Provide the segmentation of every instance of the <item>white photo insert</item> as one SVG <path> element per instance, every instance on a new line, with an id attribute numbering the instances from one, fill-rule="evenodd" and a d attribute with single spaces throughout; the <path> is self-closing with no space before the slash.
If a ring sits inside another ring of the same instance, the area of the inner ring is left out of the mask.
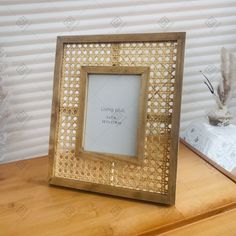
<path id="1" fill-rule="evenodd" d="M 88 74 L 87 100 L 86 105 L 86 110 L 84 134 L 84 139 L 83 143 L 84 151 L 113 154 L 132 156 L 137 158 L 137 137 L 138 117 L 139 101 L 141 82 L 141 75 L 111 74 Z"/>

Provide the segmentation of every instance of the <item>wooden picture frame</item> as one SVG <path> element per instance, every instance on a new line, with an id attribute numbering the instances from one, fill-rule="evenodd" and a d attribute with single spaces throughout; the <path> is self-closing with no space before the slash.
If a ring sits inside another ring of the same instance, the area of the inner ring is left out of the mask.
<path id="1" fill-rule="evenodd" d="M 49 149 L 49 184 L 57 185 L 95 192 L 166 204 L 175 204 L 176 177 L 181 97 L 185 38 L 185 33 L 166 33 L 114 35 L 78 36 L 58 36 L 57 43 L 54 77 L 53 95 Z M 138 121 L 138 154 L 135 162 L 128 157 L 103 153 L 91 153 L 83 150 L 83 131 L 86 108 L 86 80 L 88 73 L 126 73 L 142 75 L 142 81 Z"/>

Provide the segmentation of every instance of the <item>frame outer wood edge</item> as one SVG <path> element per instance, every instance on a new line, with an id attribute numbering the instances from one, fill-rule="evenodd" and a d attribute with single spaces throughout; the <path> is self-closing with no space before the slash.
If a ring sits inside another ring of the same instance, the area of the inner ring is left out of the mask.
<path id="1" fill-rule="evenodd" d="M 84 43 L 89 42 L 96 42 L 100 43 L 105 42 L 118 42 L 131 41 L 135 42 L 156 41 L 154 40 L 163 41 L 175 41 L 183 38 L 184 32 L 170 32 L 166 33 L 145 33 L 139 34 L 141 33 L 133 34 L 119 34 L 99 35 L 95 35 L 67 36 L 62 36 L 63 38 L 64 43 L 69 43 L 73 42 L 76 43 L 80 42 Z"/>
<path id="2" fill-rule="evenodd" d="M 170 165 L 169 176 L 168 185 L 169 189 L 168 194 L 168 203 L 171 205 L 175 204 L 176 193 L 176 189 L 177 167 L 178 152 L 179 146 L 179 133 L 180 121 L 181 107 L 182 89 L 183 73 L 184 63 L 185 41 L 186 33 L 182 33 L 182 37 L 177 40 L 178 47 L 177 45 L 176 73 L 176 79 L 174 93 L 174 99 L 173 97 L 174 103 L 172 116 L 171 127 L 171 142 L 170 161 Z"/>
<path id="3" fill-rule="evenodd" d="M 100 184 L 81 181 L 79 181 L 72 179 L 67 179 L 53 176 L 51 180 L 51 184 L 56 185 L 62 186 L 63 187 L 67 187 L 75 189 L 89 192 L 94 193 L 109 195 L 121 197 L 126 197 L 126 198 L 138 200 L 164 204 L 169 205 L 169 204 L 166 200 L 166 195 L 161 194 L 157 193 L 134 190 L 120 187 L 116 187 L 109 185 Z"/>
<path id="4" fill-rule="evenodd" d="M 49 183 L 55 185 L 74 188 L 89 191 L 125 197 L 159 203 L 171 205 L 175 203 L 176 178 L 177 166 L 178 145 L 179 131 L 182 83 L 184 59 L 185 32 L 169 32 L 171 33 L 134 34 L 106 35 L 72 36 L 59 36 L 57 43 L 54 77 L 54 87 L 56 91 L 53 92 L 53 104 L 52 108 L 50 136 L 49 157 Z M 105 42 L 124 42 L 126 41 L 140 42 L 153 41 L 177 41 L 178 44 L 177 49 L 176 74 L 176 81 L 175 85 L 174 98 L 176 101 L 173 108 L 171 138 L 170 166 L 170 170 L 168 184 L 168 194 L 163 194 L 148 192 L 146 192 L 112 186 L 108 186 L 100 184 L 83 182 L 83 181 L 55 177 L 53 172 L 55 145 L 53 146 L 55 142 L 56 131 L 53 125 L 57 124 L 59 104 L 60 100 L 59 99 L 61 71 L 63 47 L 63 43 L 77 43 L 96 42 L 100 43 Z M 118 193 L 120 189 L 122 193 Z M 102 185 L 102 190 L 100 189 Z"/>
<path id="5" fill-rule="evenodd" d="M 51 179 L 54 175 L 54 169 L 53 171 L 55 158 L 54 158 L 56 147 L 56 137 L 58 121 L 58 118 L 60 106 L 60 95 L 61 75 L 62 66 L 63 50 L 63 42 L 62 37 L 58 36 L 57 39 L 56 51 L 55 60 L 54 74 L 53 85 L 53 96 L 51 108 L 51 121 L 50 126 L 49 147 L 49 169 L 48 178 L 51 183 Z"/>

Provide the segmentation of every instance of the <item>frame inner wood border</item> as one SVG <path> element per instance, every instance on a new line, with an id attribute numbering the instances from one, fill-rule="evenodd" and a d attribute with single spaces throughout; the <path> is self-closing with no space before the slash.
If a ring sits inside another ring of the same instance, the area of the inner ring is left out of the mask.
<path id="1" fill-rule="evenodd" d="M 136 164 L 140 164 L 142 161 L 144 153 L 145 126 L 146 120 L 146 115 L 147 93 L 147 82 L 149 78 L 149 67 L 143 67 L 139 66 L 135 67 L 119 66 L 81 66 L 81 86 L 80 88 L 82 92 L 79 103 L 82 104 L 80 110 L 80 117 L 83 119 L 79 123 L 79 132 L 77 132 L 77 139 L 80 142 L 76 145 L 75 152 L 76 157 L 87 158 L 98 158 L 107 160 L 112 161 L 115 159 L 126 161 Z M 138 113 L 138 118 L 136 144 L 136 150 L 137 156 L 133 156 L 114 154 L 88 151 L 84 150 L 84 135 L 85 129 L 87 108 L 86 108 L 88 92 L 88 74 L 107 74 L 130 75 L 141 75 L 141 85 L 139 90 Z"/>

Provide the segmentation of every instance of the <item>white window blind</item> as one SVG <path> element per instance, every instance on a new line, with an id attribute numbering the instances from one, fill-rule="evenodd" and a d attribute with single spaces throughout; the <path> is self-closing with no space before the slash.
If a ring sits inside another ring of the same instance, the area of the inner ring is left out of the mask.
<path id="1" fill-rule="evenodd" d="M 181 124 L 183 130 L 191 120 L 200 118 L 210 109 L 214 107 L 214 101 L 203 82 L 203 78 L 199 71 L 203 70 L 215 86 L 220 76 L 220 50 L 222 46 L 236 53 L 236 0 L 214 1 L 215 0 L 184 1 L 165 0 L 160 1 L 152 0 L 126 0 L 66 1 L 34 0 L 30 1 L 2 0 L 0 5 L 0 74 L 4 91 L 8 94 L 7 99 L 10 116 L 6 120 L 5 125 L 1 130 L 1 143 L 0 162 L 5 162 L 39 156 L 48 154 L 48 146 L 53 75 L 56 39 L 56 35 L 73 35 L 157 32 L 187 31 L 185 64 L 183 90 Z M 236 113 L 236 99 L 235 94 L 230 104 L 232 111 Z"/>

